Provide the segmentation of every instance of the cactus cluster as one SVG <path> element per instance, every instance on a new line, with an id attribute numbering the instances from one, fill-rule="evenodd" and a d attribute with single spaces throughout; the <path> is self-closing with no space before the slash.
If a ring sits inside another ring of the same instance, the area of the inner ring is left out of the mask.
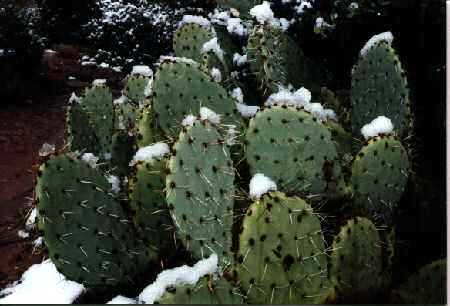
<path id="1" fill-rule="evenodd" d="M 88 90 L 78 102 L 73 102 L 67 114 L 67 145 L 64 151 L 49 157 L 42 165 L 37 178 L 36 197 L 40 215 L 39 224 L 51 257 L 58 269 L 70 279 L 81 282 L 88 287 L 115 286 L 137 275 L 145 267 L 181 245 L 191 254 L 191 259 L 201 259 L 213 254 L 218 255 L 220 280 L 214 274 L 203 278 L 197 285 L 182 286 L 168 290 L 159 303 L 237 303 L 242 296 L 245 302 L 259 304 L 311 304 L 339 301 L 370 301 L 375 295 L 395 287 L 402 298 L 414 298 L 414 288 L 426 279 L 429 272 L 421 272 L 402 287 L 391 283 L 392 247 L 397 205 L 405 190 L 411 171 L 411 159 L 405 141 L 412 123 L 409 113 L 406 75 L 399 70 L 400 63 L 388 41 L 369 45 L 353 70 L 352 108 L 323 109 L 330 100 L 315 104 L 301 98 L 293 88 L 309 87 L 316 102 L 324 97 L 319 93 L 328 92 L 338 106 L 339 101 L 329 89 L 323 88 L 327 80 L 318 78 L 323 68 L 312 65 L 289 35 L 270 23 L 254 26 L 250 19 L 247 26 L 253 27 L 245 49 L 251 64 L 235 67 L 227 59 L 233 57 L 230 45 L 212 53 L 203 53 L 206 44 L 216 37 L 218 47 L 235 38 L 229 33 L 194 23 L 183 23 L 173 37 L 176 56 L 162 58 L 153 77 L 129 76 L 121 99 L 115 101 L 106 86 L 96 86 Z M 242 98 L 229 93 L 225 83 L 212 79 L 209 68 L 220 63 L 235 70 L 226 77 L 237 84 L 243 80 L 255 88 L 250 96 L 258 98 L 259 112 L 250 113 Z M 271 180 L 270 190 L 254 193 L 252 187 L 265 189 L 250 179 L 261 174 Z M 361 127 L 379 116 L 388 116 L 393 127 L 365 126 L 361 135 Z M 121 192 L 114 194 L 106 178 L 113 173 L 121 177 Z M 246 1 L 220 1 L 222 6 L 248 11 Z M 83 162 L 85 153 L 98 154 L 100 162 L 94 169 Z M 427 302 L 435 285 L 431 284 L 424 289 L 423 296 Z M 336 119 L 351 116 L 351 126 Z M 207 56 L 216 56 L 216 62 Z"/>

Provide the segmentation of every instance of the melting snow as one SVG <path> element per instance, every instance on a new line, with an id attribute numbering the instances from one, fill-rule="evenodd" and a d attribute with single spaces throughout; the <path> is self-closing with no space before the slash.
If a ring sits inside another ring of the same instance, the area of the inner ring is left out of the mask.
<path id="1" fill-rule="evenodd" d="M 371 123 L 364 125 L 361 131 L 362 134 L 366 140 L 372 137 L 375 137 L 382 134 L 391 134 L 393 131 L 394 127 L 392 121 L 388 118 L 384 116 L 378 116 L 378 117 L 371 122 Z"/>
<path id="2" fill-rule="evenodd" d="M 266 176 L 263 174 L 259 173 L 254 175 L 250 182 L 250 197 L 253 199 L 260 199 L 262 195 L 263 195 L 269 192 L 269 191 L 273 191 L 277 190 L 277 186 L 276 183 Z"/>
<path id="3" fill-rule="evenodd" d="M 385 32 L 375 35 L 369 39 L 369 40 L 364 46 L 361 50 L 360 53 L 361 56 L 365 56 L 370 49 L 375 45 L 382 41 L 384 41 L 388 43 L 389 45 L 393 43 L 392 42 L 394 38 L 392 33 L 390 32 Z"/>
<path id="4" fill-rule="evenodd" d="M 169 146 L 165 143 L 160 142 L 140 149 L 135 155 L 133 159 L 130 164 L 131 167 L 141 161 L 146 162 L 150 162 L 154 160 L 155 159 L 160 159 L 166 155 L 170 152 Z"/>
<path id="5" fill-rule="evenodd" d="M 215 124 L 220 124 L 221 119 L 220 118 L 221 116 L 216 113 L 208 108 L 204 107 L 201 107 L 200 110 L 200 116 L 201 120 L 207 120 L 212 123 Z"/>

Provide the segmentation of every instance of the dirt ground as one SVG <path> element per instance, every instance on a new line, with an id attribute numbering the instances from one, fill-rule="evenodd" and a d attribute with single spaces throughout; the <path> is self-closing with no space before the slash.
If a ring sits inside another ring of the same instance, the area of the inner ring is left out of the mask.
<path id="1" fill-rule="evenodd" d="M 18 280 L 23 272 L 35 263 L 41 262 L 45 255 L 40 250 L 34 250 L 33 240 L 37 238 L 37 233 L 31 234 L 29 238 L 21 238 L 17 235 L 19 230 L 24 230 L 27 216 L 33 205 L 34 170 L 37 166 L 39 161 L 38 151 L 44 143 L 55 144 L 57 149 L 61 149 L 64 144 L 65 113 L 69 98 L 72 92 L 79 93 L 95 79 L 107 79 L 109 84 L 116 88 L 120 88 L 123 75 L 108 69 L 80 65 L 81 52 L 72 46 L 55 46 L 56 53 L 44 54 L 42 62 L 42 74 L 38 81 L 40 85 L 35 92 L 27 93 L 30 98 L 25 98 L 17 103 L 1 103 L 0 120 L 0 252 L 0 289 L 10 283 Z"/>

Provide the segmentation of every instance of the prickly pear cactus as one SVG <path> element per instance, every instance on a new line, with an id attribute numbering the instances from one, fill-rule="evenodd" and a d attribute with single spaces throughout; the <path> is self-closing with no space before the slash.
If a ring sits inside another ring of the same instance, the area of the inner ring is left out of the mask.
<path id="1" fill-rule="evenodd" d="M 442 259 L 434 262 L 423 267 L 416 273 L 412 276 L 393 293 L 393 302 L 407 304 L 446 304 L 446 278 L 447 270 L 446 259 Z"/>
<path id="2" fill-rule="evenodd" d="M 187 285 L 177 287 L 170 290 L 158 301 L 155 303 L 162 304 L 191 304 L 195 305 L 204 304 L 215 305 L 213 304 L 230 305 L 242 304 L 242 299 L 238 293 L 234 291 L 231 285 L 224 279 L 215 280 L 213 276 L 206 276 L 199 281 L 195 286 Z"/>
<path id="3" fill-rule="evenodd" d="M 392 136 L 372 137 L 368 142 L 355 157 L 351 169 L 352 174 L 351 179 L 351 184 L 353 189 L 355 208 L 365 214 L 371 216 L 374 220 L 389 224 L 392 222 L 392 218 L 398 203 L 407 185 L 410 168 L 408 155 L 401 143 Z"/>
<path id="4" fill-rule="evenodd" d="M 217 3 L 220 8 L 230 9 L 234 9 L 238 12 L 240 16 L 245 17 L 250 17 L 249 13 L 250 9 L 254 7 L 256 5 L 261 3 L 263 1 L 257 0 L 217 0 Z"/>
<path id="5" fill-rule="evenodd" d="M 99 151 L 100 155 L 110 153 L 114 123 L 114 114 L 112 93 L 108 87 L 102 85 L 100 86 L 95 86 L 86 90 L 80 102 L 83 110 L 85 111 L 91 123 L 99 143 Z"/>
<path id="6" fill-rule="evenodd" d="M 111 153 L 111 157 L 110 164 L 112 173 L 118 176 L 123 177 L 127 176 L 129 172 L 129 164 L 134 155 L 135 149 L 135 138 L 126 131 L 122 130 L 114 133 L 112 137 Z"/>
<path id="7" fill-rule="evenodd" d="M 158 127 L 153 108 L 150 104 L 144 106 L 141 110 L 140 116 L 137 120 L 137 144 L 139 148 L 142 148 L 158 142 L 162 141 L 164 137 L 162 132 Z"/>
<path id="8" fill-rule="evenodd" d="M 150 78 L 144 76 L 138 75 L 131 75 L 127 78 L 127 82 L 124 91 L 125 96 L 129 99 L 130 102 L 137 106 L 144 104 L 146 99 L 151 93 L 151 82 Z"/>
<path id="9" fill-rule="evenodd" d="M 128 99 L 127 101 L 123 101 L 122 103 L 118 103 L 114 104 L 115 120 L 114 119 L 115 130 L 127 130 L 131 131 L 135 126 L 137 117 L 140 112 L 139 108 Z"/>
<path id="10" fill-rule="evenodd" d="M 356 302 L 369 301 L 378 294 L 383 280 L 382 249 L 380 236 L 374 224 L 366 218 L 357 217 L 350 220 L 341 228 L 339 233 L 335 238 L 332 247 L 332 251 L 330 263 L 330 276 L 336 292 L 337 299 Z"/>
<path id="11" fill-rule="evenodd" d="M 407 80 L 399 59 L 394 50 L 387 42 L 382 41 L 373 46 L 365 55 L 361 56 L 353 71 L 352 77 L 351 100 L 352 110 L 351 121 L 354 134 L 359 134 L 359 130 L 368 122 L 379 116 L 385 116 L 391 119 L 396 130 L 403 136 L 407 134 L 410 129 L 411 122 L 410 113 L 409 92 Z"/>
<path id="12" fill-rule="evenodd" d="M 174 222 L 177 228 L 177 233 L 187 248 L 198 258 L 204 258 L 215 252 L 219 257 L 220 266 L 227 265 L 232 259 L 230 254 L 232 234 L 234 195 L 234 171 L 229 148 L 225 145 L 223 137 L 214 126 L 207 121 L 195 121 L 194 125 L 181 132 L 179 138 L 172 150 L 177 153 L 171 157 L 169 164 L 170 173 L 167 177 L 166 184 L 167 202 Z"/>
<path id="13" fill-rule="evenodd" d="M 167 160 L 165 159 L 160 160 L 154 159 L 147 162 L 140 162 L 134 166 L 133 172 L 129 181 L 129 193 L 130 205 L 134 213 L 134 223 L 142 233 L 146 244 L 150 252 L 152 259 L 156 259 L 166 251 L 173 249 L 175 244 L 174 237 L 174 230 L 171 218 L 166 203 L 164 190 L 165 186 L 165 172 Z"/>
<path id="14" fill-rule="evenodd" d="M 244 219 L 242 231 L 239 238 L 240 242 L 239 251 L 237 258 L 237 269 L 234 274 L 240 282 L 243 293 L 250 304 L 322 304 L 331 292 L 327 277 L 327 256 L 325 250 L 324 239 L 319 219 L 310 206 L 300 198 L 289 198 L 279 192 L 274 192 L 268 194 L 250 206 Z"/>
<path id="15" fill-rule="evenodd" d="M 211 28 L 202 26 L 198 24 L 192 23 L 187 23 L 179 28 L 174 34 L 173 47 L 175 51 L 176 56 L 181 57 L 188 58 L 193 60 L 199 63 L 201 63 L 203 57 L 202 50 L 204 44 L 209 41 L 215 36 L 211 29 Z"/>
<path id="16" fill-rule="evenodd" d="M 222 123 L 228 124 L 240 125 L 240 120 L 234 100 L 230 97 L 226 90 L 217 83 L 212 80 L 210 76 L 201 71 L 195 63 L 175 62 L 168 60 L 163 63 L 156 74 L 154 84 L 153 109 L 160 126 L 168 136 L 176 137 L 181 129 L 181 122 L 188 114 L 197 115 L 201 107 L 206 107 L 222 116 Z"/>
<path id="17" fill-rule="evenodd" d="M 75 102 L 69 106 L 66 116 L 66 141 L 68 145 L 70 151 L 89 152 L 94 154 L 98 154 L 99 148 L 98 141 L 93 129 L 93 126 L 89 118 L 79 103 Z"/>
<path id="18" fill-rule="evenodd" d="M 344 192 L 343 181 L 336 146 L 332 140 L 330 131 L 310 114 L 304 111 L 291 107 L 274 106 L 257 113 L 256 117 L 251 120 L 245 137 L 246 149 L 246 159 L 250 166 L 250 174 L 263 173 L 274 180 L 281 191 L 298 194 L 320 194 L 330 191 Z"/>
<path id="19" fill-rule="evenodd" d="M 83 284 L 88 287 L 103 287 L 132 282 L 133 276 L 145 269 L 148 263 L 147 255 L 143 250 L 139 241 L 134 238 L 133 230 L 121 206 L 108 191 L 111 187 L 107 180 L 94 169 L 70 155 L 59 155 L 45 162 L 39 169 L 35 194 L 39 212 L 39 228 L 43 233 L 44 238 L 50 257 L 58 270 L 69 279 Z"/>

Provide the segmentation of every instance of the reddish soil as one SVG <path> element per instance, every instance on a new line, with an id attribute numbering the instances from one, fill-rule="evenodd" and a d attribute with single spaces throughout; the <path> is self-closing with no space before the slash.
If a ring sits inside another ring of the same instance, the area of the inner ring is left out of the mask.
<path id="1" fill-rule="evenodd" d="M 1 105 L 0 118 L 0 246 L 0 289 L 10 283 L 19 279 L 22 273 L 35 263 L 41 262 L 45 255 L 42 251 L 33 250 L 32 241 L 37 238 L 37 233 L 31 234 L 29 238 L 23 239 L 18 236 L 18 230 L 24 230 L 28 211 L 33 207 L 32 201 L 34 182 L 34 172 L 39 161 L 38 152 L 43 143 L 55 144 L 57 149 L 61 149 L 64 144 L 65 111 L 71 92 L 79 92 L 93 80 L 99 78 L 107 79 L 109 84 L 116 88 L 120 88 L 122 75 L 110 70 L 87 66 L 83 67 L 79 64 L 80 52 L 72 46 L 57 46 L 55 54 L 44 54 L 42 62 L 42 74 L 37 91 L 27 95 L 33 97 L 8 105 Z M 73 76 L 77 80 L 68 80 L 69 76 Z"/>

